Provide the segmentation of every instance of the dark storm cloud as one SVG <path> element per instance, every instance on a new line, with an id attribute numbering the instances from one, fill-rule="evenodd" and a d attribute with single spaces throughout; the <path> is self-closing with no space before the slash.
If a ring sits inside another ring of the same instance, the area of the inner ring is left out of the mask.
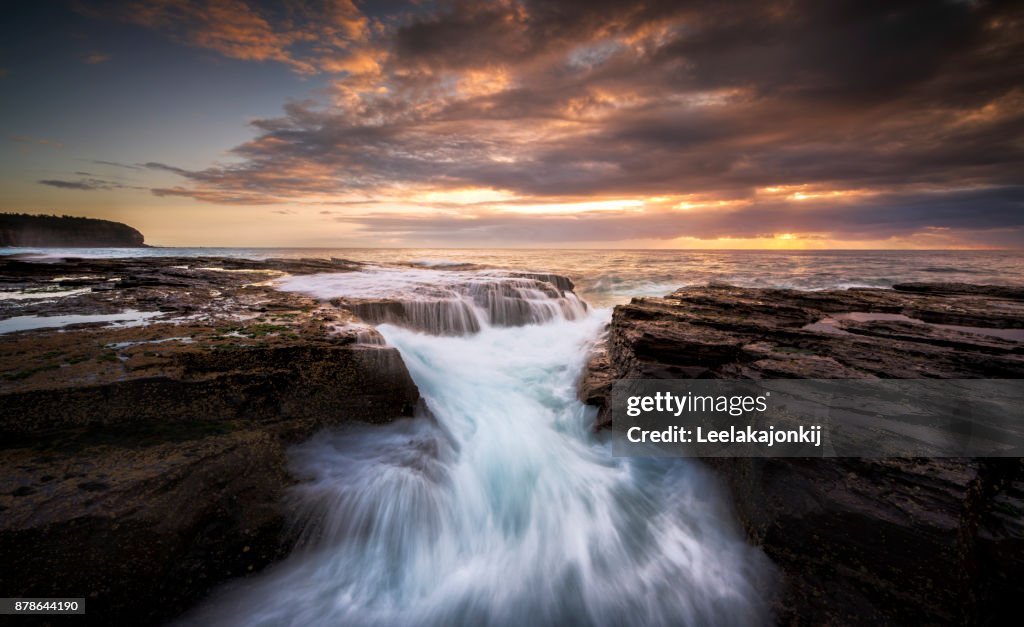
<path id="1" fill-rule="evenodd" d="M 418 18 L 396 29 L 392 44 L 398 64 L 432 73 L 442 69 L 463 69 L 534 61 L 538 56 L 561 52 L 580 42 L 629 32 L 674 16 L 690 12 L 686 4 L 675 2 L 624 2 L 616 0 L 568 1 L 549 2 L 538 0 L 522 2 L 459 2 L 443 4 L 439 12 Z"/>
<path id="2" fill-rule="evenodd" d="M 640 197 L 682 194 L 750 201 L 742 211 L 720 212 L 706 228 L 717 236 L 772 232 L 788 215 L 801 217 L 791 230 L 893 235 L 924 228 L 963 228 L 944 203 L 970 193 L 995 195 L 958 219 L 991 228 L 1017 225 L 1004 195 L 1021 182 L 1024 158 L 1024 12 L 1019 4 L 998 2 L 821 2 L 806 0 L 774 2 L 443 2 L 368 20 L 348 15 L 359 31 L 366 71 L 349 72 L 332 83 L 329 101 L 291 103 L 281 117 L 254 121 L 257 137 L 233 150 L 237 162 L 196 171 L 149 163 L 185 177 L 185 185 L 154 191 L 216 202 L 250 204 L 299 201 L 315 196 L 384 193 L 399 188 L 494 188 L 525 197 Z M 869 192 L 869 198 L 816 214 L 786 212 L 786 202 L 764 200 L 756 190 L 780 186 Z M 560 218 L 569 239 L 608 239 L 622 232 L 618 222 L 588 216 L 586 221 Z M 248 33 L 244 50 L 222 37 L 204 39 L 238 55 L 264 49 L 258 34 Z M 484 220 L 506 220 L 510 234 L 535 220 L 494 215 Z M 638 220 L 640 230 L 677 218 L 655 213 Z M 407 230 L 433 229 L 430 221 L 408 219 Z M 753 215 L 762 215 L 762 231 L 743 226 Z M 874 205 L 880 198 L 901 199 L 891 206 Z M 289 52 L 287 63 L 306 63 Z"/>

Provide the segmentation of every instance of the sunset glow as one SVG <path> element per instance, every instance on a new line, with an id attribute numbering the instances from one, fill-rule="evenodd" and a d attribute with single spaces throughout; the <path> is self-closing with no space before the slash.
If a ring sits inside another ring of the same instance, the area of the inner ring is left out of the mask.
<path id="1" fill-rule="evenodd" d="M 140 227 L 155 244 L 184 245 L 663 247 L 1014 248 L 1024 244 L 1021 175 L 1024 95 L 1020 87 L 1021 17 L 1017 9 L 980 3 L 937 3 L 837 19 L 811 2 L 785 6 L 756 3 L 726 13 L 674 3 L 615 3 L 597 11 L 583 5 L 505 1 L 378 5 L 370 2 L 263 3 L 247 0 L 142 0 L 125 9 L 116 3 L 69 4 L 57 17 L 22 4 L 18 31 L 5 34 L 0 66 L 5 131 L 2 211 L 48 211 L 121 220 Z M 38 54 L 68 41 L 76 41 L 68 54 Z M 851 42 L 881 41 L 850 56 Z"/>

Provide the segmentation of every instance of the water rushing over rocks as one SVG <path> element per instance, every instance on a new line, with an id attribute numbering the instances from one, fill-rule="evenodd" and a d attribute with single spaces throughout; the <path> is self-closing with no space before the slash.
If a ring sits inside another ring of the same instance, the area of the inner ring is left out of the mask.
<path id="1" fill-rule="evenodd" d="M 594 413 L 576 400 L 576 383 L 590 347 L 609 317 L 608 310 L 590 310 L 568 289 L 543 278 L 491 273 L 371 270 L 367 272 L 303 277 L 287 281 L 284 288 L 347 302 L 402 300 L 377 329 L 401 354 L 431 415 L 374 428 L 351 427 L 325 432 L 292 450 L 293 472 L 304 479 L 289 497 L 304 541 L 286 562 L 258 578 L 227 589 L 184 620 L 187 624 L 248 625 L 708 625 L 769 623 L 768 601 L 775 581 L 768 559 L 742 540 L 716 481 L 705 469 L 682 460 L 619 460 L 590 431 Z M 430 317 L 413 305 L 420 300 L 460 303 L 451 316 Z"/>
<path id="2" fill-rule="evenodd" d="M 367 271 L 290 277 L 279 283 L 283 290 L 304 293 L 343 304 L 365 321 L 377 324 L 390 323 L 438 335 L 463 335 L 477 333 L 486 327 L 506 327 L 545 323 L 554 320 L 576 320 L 586 315 L 588 306 L 574 294 L 572 282 L 563 276 L 544 274 L 514 273 L 498 271 L 455 271 L 390 268 L 374 268 Z"/>

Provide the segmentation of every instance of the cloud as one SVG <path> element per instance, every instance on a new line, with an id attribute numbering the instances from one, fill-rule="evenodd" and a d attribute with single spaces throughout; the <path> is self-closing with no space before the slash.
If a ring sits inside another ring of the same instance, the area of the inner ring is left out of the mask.
<path id="1" fill-rule="evenodd" d="M 240 1 L 204 2 L 167 1 L 139 3 L 129 18 L 231 58 L 279 61 L 301 72 L 340 71 L 320 101 L 290 102 L 279 117 L 255 120 L 253 139 L 232 149 L 232 162 L 198 170 L 148 163 L 183 177 L 182 185 L 152 190 L 157 194 L 227 204 L 319 203 L 364 198 L 409 204 L 426 190 L 490 189 L 536 204 L 567 199 L 641 199 L 639 211 L 552 218 L 507 216 L 507 206 L 493 203 L 455 208 L 441 201 L 421 203 L 419 209 L 446 209 L 442 217 L 366 215 L 353 205 L 348 215 L 359 224 L 411 233 L 492 234 L 528 239 L 556 232 L 562 238 L 635 237 L 638 228 L 677 233 L 682 225 L 703 237 L 811 230 L 883 237 L 912 229 L 1017 227 L 1006 207 L 1019 207 L 1018 185 L 1024 156 L 1024 91 L 1019 61 L 1024 52 L 1024 8 L 1001 2 L 826 3 L 803 0 L 779 3 L 560 1 L 439 2 L 369 17 L 349 3 L 332 3 L 323 20 L 312 19 L 324 6 L 302 4 L 283 14 Z M 705 207 L 684 215 L 665 211 L 652 197 L 699 196 Z M 967 210 L 947 203 L 985 197 Z M 792 190 L 775 197 L 765 189 Z"/>
<path id="2" fill-rule="evenodd" d="M 13 135 L 9 138 L 15 142 L 25 144 L 33 144 L 47 146 L 54 148 L 63 148 L 63 143 L 45 138 L 38 138 L 19 135 Z"/>
<path id="3" fill-rule="evenodd" d="M 44 179 L 36 181 L 39 184 L 62 189 L 85 191 L 89 191 L 123 189 L 147 189 L 143 187 L 128 185 L 120 182 L 98 177 L 86 172 L 75 172 L 75 175 L 80 177 L 76 180 L 56 179 Z"/>
<path id="4" fill-rule="evenodd" d="M 193 173 L 190 171 L 158 162 L 149 162 L 142 164 L 142 167 L 157 170 L 161 170 L 187 177 Z"/>
<path id="5" fill-rule="evenodd" d="M 140 171 L 144 168 L 137 165 L 124 164 L 112 161 L 100 160 L 91 160 L 91 162 L 95 164 L 121 168 L 128 169 L 136 171 Z"/>
<path id="6" fill-rule="evenodd" d="M 109 3 L 96 7 L 82 7 L 80 11 L 94 17 L 122 20 L 162 32 L 181 42 L 237 60 L 283 63 L 302 75 L 323 72 L 358 74 L 373 71 L 376 66 L 373 50 L 366 46 L 372 23 L 351 0 L 325 0 L 310 2 L 260 3 L 243 0 L 140 0 L 127 4 Z"/>
<path id="7" fill-rule="evenodd" d="M 82 59 L 84 63 L 92 65 L 99 64 L 103 63 L 111 59 L 111 56 L 107 54 L 97 52 L 93 52 L 84 56 Z"/>
<path id="8" fill-rule="evenodd" d="M 68 189 L 84 191 L 90 191 L 104 189 L 112 189 L 117 186 L 99 179 L 82 179 L 76 180 L 45 179 L 37 181 L 40 184 L 63 189 Z"/>

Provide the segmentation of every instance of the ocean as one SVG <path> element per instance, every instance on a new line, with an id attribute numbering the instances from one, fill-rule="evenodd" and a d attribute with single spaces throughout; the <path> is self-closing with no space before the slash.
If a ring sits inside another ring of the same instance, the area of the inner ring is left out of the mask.
<path id="1" fill-rule="evenodd" d="M 681 286 L 718 282 L 748 287 L 775 287 L 813 290 L 852 287 L 890 287 L 895 283 L 921 281 L 961 282 L 1024 285 L 1024 251 L 777 251 L 599 250 L 463 249 L 287 248 L 155 248 L 133 249 L 43 249 L 9 248 L 2 253 L 46 256 L 115 256 L 217 256 L 259 259 L 274 257 L 297 257 L 338 258 L 373 263 L 397 263 L 436 268 L 469 266 L 547 272 L 566 275 L 575 281 L 579 295 L 594 306 L 603 307 L 625 302 L 632 296 L 663 295 Z"/>

